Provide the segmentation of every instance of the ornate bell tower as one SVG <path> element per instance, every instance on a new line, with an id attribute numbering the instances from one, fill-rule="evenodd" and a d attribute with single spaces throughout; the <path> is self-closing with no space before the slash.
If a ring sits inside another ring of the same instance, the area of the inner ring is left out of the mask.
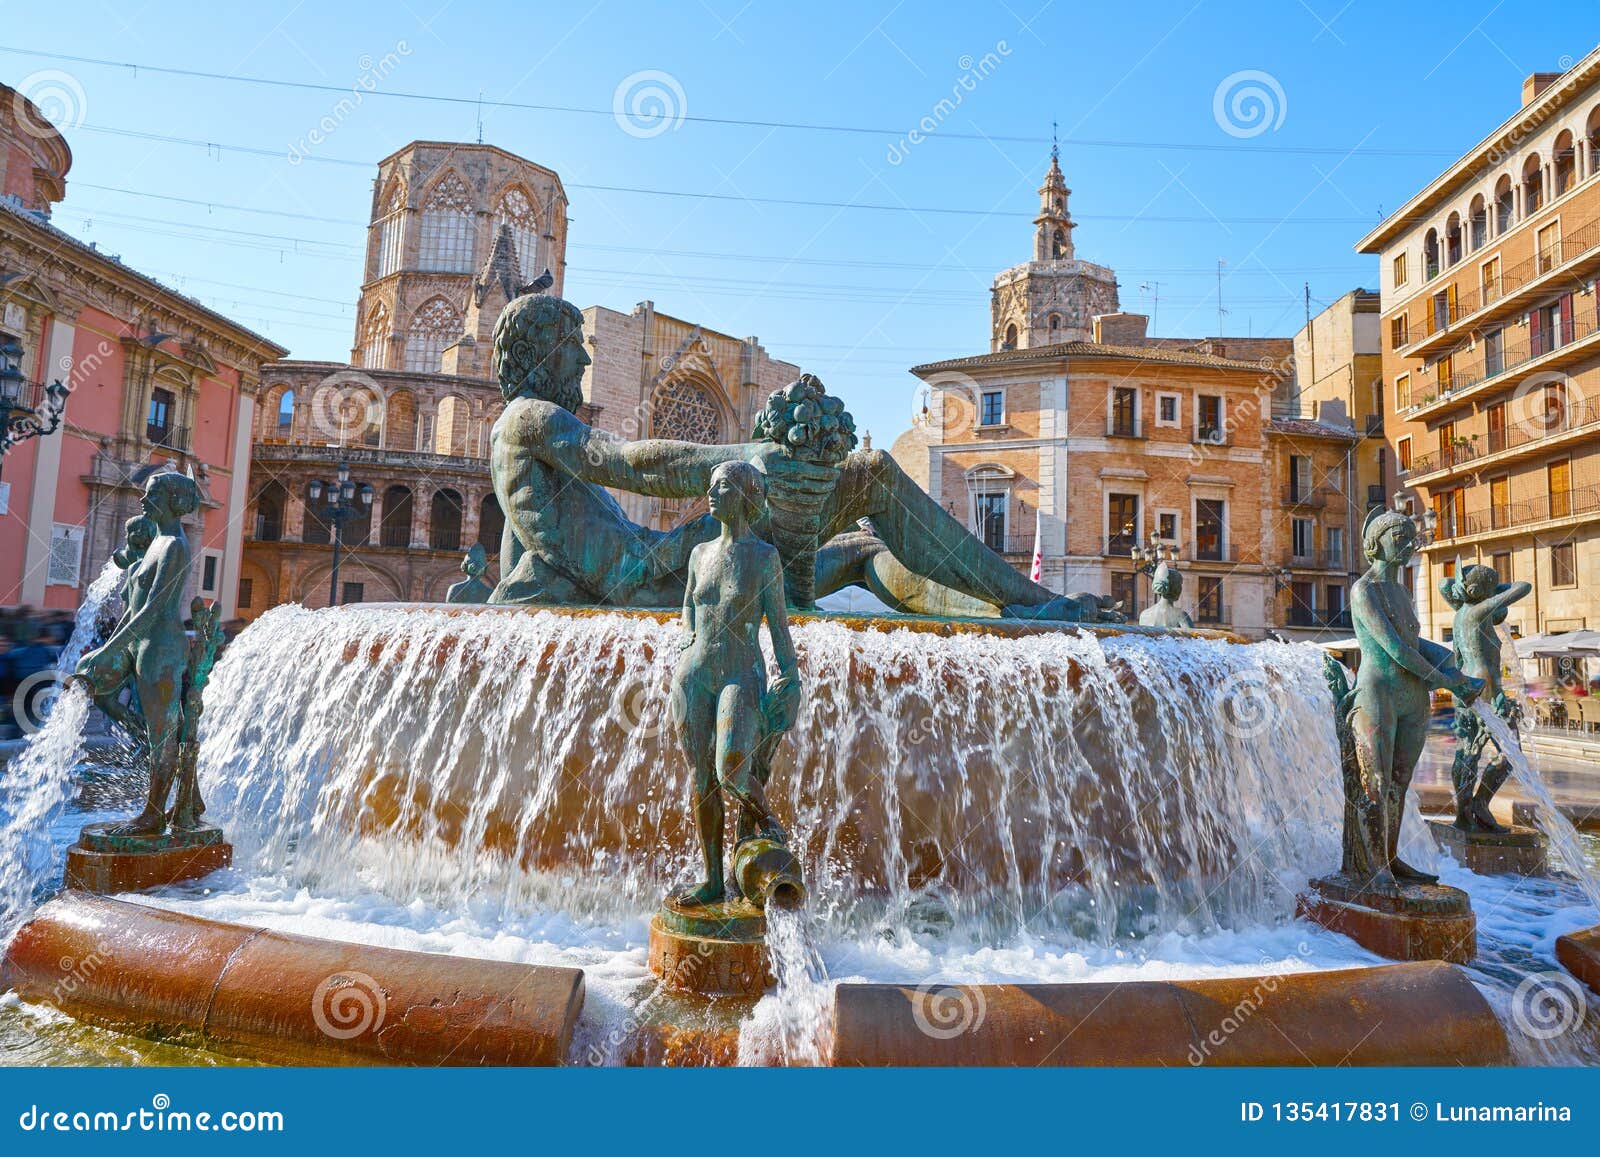
<path id="1" fill-rule="evenodd" d="M 1067 207 L 1070 193 L 1059 164 L 1059 147 L 1053 144 L 1049 166 L 1040 190 L 1040 210 L 1035 220 L 1032 260 L 999 272 L 991 289 L 991 351 L 1031 348 L 1092 339 L 1095 315 L 1119 312 L 1116 276 L 1111 268 L 1076 259 L 1073 233 L 1076 226 Z"/>

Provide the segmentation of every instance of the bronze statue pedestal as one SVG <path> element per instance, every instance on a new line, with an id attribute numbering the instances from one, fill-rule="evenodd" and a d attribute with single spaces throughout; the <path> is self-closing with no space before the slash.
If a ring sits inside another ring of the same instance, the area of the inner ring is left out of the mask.
<path id="1" fill-rule="evenodd" d="M 1600 995 L 1600 924 L 1590 928 L 1577 931 L 1560 936 L 1556 943 L 1556 958 L 1574 977 L 1580 980 L 1596 993 Z"/>
<path id="2" fill-rule="evenodd" d="M 1440 960 L 1457 964 L 1472 961 L 1476 951 L 1476 921 L 1466 892 L 1443 884 L 1407 884 L 1385 891 L 1373 891 L 1337 872 L 1311 881 L 1307 890 L 1297 897 L 1297 915 L 1347 936 L 1374 953 L 1399 961 Z"/>
<path id="3" fill-rule="evenodd" d="M 674 990 L 713 997 L 759 995 L 772 983 L 764 941 L 766 922 L 761 910 L 745 899 L 731 899 L 715 904 L 687 908 L 668 898 L 650 922 L 649 968 L 666 986 Z"/>
<path id="4" fill-rule="evenodd" d="M 118 823 L 106 822 L 84 826 L 77 842 L 67 853 L 65 884 L 70 889 L 98 894 L 116 894 L 163 886 L 198 878 L 232 864 L 232 848 L 217 825 L 204 824 L 192 829 L 171 829 L 155 835 L 113 835 Z"/>
<path id="5" fill-rule="evenodd" d="M 1435 843 L 1464 867 L 1481 875 L 1512 874 L 1526 876 L 1544 876 L 1548 874 L 1547 838 L 1538 830 L 1516 824 L 1508 834 L 1462 830 L 1449 820 L 1432 820 L 1429 824 Z"/>

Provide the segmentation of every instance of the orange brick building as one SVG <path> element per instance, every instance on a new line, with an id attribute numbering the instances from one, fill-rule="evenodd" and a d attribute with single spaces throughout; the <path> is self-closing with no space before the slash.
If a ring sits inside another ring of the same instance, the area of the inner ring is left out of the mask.
<path id="1" fill-rule="evenodd" d="M 1434 512 L 1436 533 L 1410 572 L 1425 633 L 1445 639 L 1453 614 L 1435 590 L 1441 577 L 1476 562 L 1534 586 L 1532 596 L 1510 608 L 1509 625 L 1524 634 L 1599 626 L 1595 590 L 1600 574 L 1600 299 L 1594 288 L 1600 265 L 1600 65 L 1599 48 L 1562 74 L 1539 73 L 1524 82 L 1521 107 L 1357 244 L 1358 251 L 1380 255 L 1386 430 L 1409 501 Z"/>

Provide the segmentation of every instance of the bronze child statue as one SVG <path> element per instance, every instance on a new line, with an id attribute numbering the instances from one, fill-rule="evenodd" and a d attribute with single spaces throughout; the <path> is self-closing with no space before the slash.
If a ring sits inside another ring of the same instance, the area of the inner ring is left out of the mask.
<path id="1" fill-rule="evenodd" d="M 482 577 L 489 567 L 485 548 L 481 542 L 473 544 L 463 559 L 460 568 L 467 578 L 449 587 L 446 594 L 446 602 L 456 604 L 482 604 L 487 602 L 494 588 Z"/>
<path id="2" fill-rule="evenodd" d="M 1519 704 L 1505 693 L 1501 678 L 1501 641 L 1496 627 L 1506 619 L 1509 605 L 1527 596 L 1533 590 L 1528 582 L 1499 583 L 1497 571 L 1489 567 L 1472 564 L 1459 575 L 1440 582 L 1440 593 L 1455 610 L 1452 635 L 1456 661 L 1462 670 L 1483 680 L 1493 710 L 1516 732 L 1522 714 Z M 1458 741 L 1451 770 L 1456 806 L 1455 826 L 1463 831 L 1507 834 L 1511 829 L 1494 820 L 1489 803 L 1510 774 L 1510 764 L 1504 753 L 1498 753 L 1479 774 L 1479 761 L 1491 739 L 1481 719 L 1458 697 L 1456 701 L 1454 732 Z"/>
<path id="3" fill-rule="evenodd" d="M 765 780 L 772 747 L 795 723 L 799 696 L 798 665 L 787 622 L 783 569 L 778 550 L 755 533 L 751 524 L 766 521 L 765 480 L 760 470 L 745 461 L 719 464 L 712 472 L 707 496 L 709 512 L 721 526 L 719 537 L 696 546 L 690 554 L 683 610 L 684 637 L 671 691 L 672 712 L 679 739 L 694 768 L 693 804 L 706 877 L 700 884 L 673 897 L 680 906 L 693 907 L 722 902 L 727 892 L 723 853 L 725 820 L 723 792 L 738 808 L 740 836 L 762 834 L 781 842 L 784 837 L 765 796 Z M 765 619 L 780 673 L 769 687 L 758 631 Z"/>
<path id="4" fill-rule="evenodd" d="M 129 568 L 125 613 L 105 644 L 80 659 L 75 674 L 84 678 L 96 700 L 105 700 L 130 680 L 137 694 L 150 766 L 150 785 L 145 807 L 139 816 L 117 827 L 115 835 L 159 835 L 170 822 L 179 829 L 199 826 L 198 794 L 191 785 L 177 784 L 176 803 L 170 818 L 165 809 L 179 771 L 185 676 L 190 663 L 190 643 L 185 630 L 186 607 L 184 598 L 192 557 L 181 519 L 197 510 L 201 499 L 195 480 L 183 474 L 163 471 L 149 478 L 140 504 L 158 532 L 141 558 Z"/>
<path id="5" fill-rule="evenodd" d="M 1484 682 L 1455 668 L 1450 651 L 1421 637 L 1411 595 L 1399 580 L 1399 572 L 1414 555 L 1418 541 L 1417 527 L 1408 514 L 1376 507 L 1363 528 L 1363 550 L 1371 565 L 1352 587 L 1353 621 L 1361 658 L 1354 691 L 1344 696 L 1338 711 L 1348 725 L 1360 782 L 1348 785 L 1342 874 L 1364 891 L 1391 892 L 1406 885 L 1438 883 L 1436 877 L 1407 865 L 1397 854 L 1405 796 L 1426 740 L 1430 714 L 1430 692 L 1435 688 L 1448 688 L 1466 705 L 1483 690 Z"/>

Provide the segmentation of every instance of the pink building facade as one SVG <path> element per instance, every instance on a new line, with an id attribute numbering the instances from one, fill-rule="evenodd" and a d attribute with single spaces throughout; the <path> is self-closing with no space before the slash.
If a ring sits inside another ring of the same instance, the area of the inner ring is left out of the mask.
<path id="1" fill-rule="evenodd" d="M 248 495 L 249 452 L 261 367 L 288 351 L 50 225 L 50 204 L 63 196 L 71 152 L 27 99 L 0 85 L 0 346 L 13 341 L 23 350 L 18 368 L 31 383 L 61 381 L 72 389 L 59 431 L 18 444 L 0 461 L 0 603 L 71 609 L 118 545 L 150 473 L 169 468 L 194 470 L 204 499 L 188 526 L 195 563 L 190 592 L 219 602 L 224 618 L 234 617 Z"/>

